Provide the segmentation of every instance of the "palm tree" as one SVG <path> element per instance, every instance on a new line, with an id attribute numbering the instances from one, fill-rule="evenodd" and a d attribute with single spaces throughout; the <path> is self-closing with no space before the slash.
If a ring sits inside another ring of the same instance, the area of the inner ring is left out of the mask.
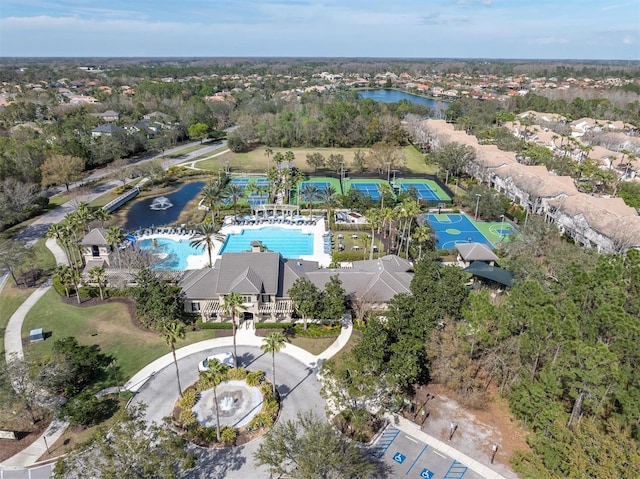
<path id="1" fill-rule="evenodd" d="M 78 237 L 78 231 L 82 226 L 82 221 L 79 214 L 75 211 L 66 215 L 63 221 L 63 225 L 64 225 L 67 231 L 67 235 L 69 243 L 69 249 L 73 257 L 72 261 L 75 265 L 76 261 L 76 254 L 79 254 L 78 247 L 79 240 Z M 81 254 L 81 262 L 84 261 Z"/>
<path id="2" fill-rule="evenodd" d="M 244 188 L 236 183 L 231 182 L 227 186 L 224 192 L 223 198 L 228 201 L 232 203 L 234 214 L 236 214 L 236 207 L 238 202 L 244 195 Z"/>
<path id="3" fill-rule="evenodd" d="M 413 235 L 413 239 L 418 243 L 419 251 L 418 258 L 419 262 L 422 256 L 422 251 L 423 245 L 431 240 L 432 236 L 432 230 L 427 224 L 420 226 L 415 229 Z"/>
<path id="4" fill-rule="evenodd" d="M 246 309 L 243 305 L 244 301 L 242 296 L 236 291 L 225 296 L 223 302 L 223 314 L 227 316 L 231 316 L 233 332 L 233 345 L 234 363 L 236 367 L 238 366 L 236 346 L 236 335 L 237 331 L 236 316 L 240 311 L 244 311 Z"/>
<path id="5" fill-rule="evenodd" d="M 273 394 L 275 398 L 276 392 L 276 378 L 275 357 L 275 353 L 279 352 L 285 345 L 289 341 L 280 331 L 271 333 L 263 339 L 263 343 L 261 346 L 262 351 L 268 354 L 269 352 L 272 356 L 273 387 Z"/>
<path id="6" fill-rule="evenodd" d="M 335 203 L 334 203 L 333 199 L 334 199 L 337 192 L 336 188 L 332 185 L 328 185 L 320 190 L 321 199 L 324 205 L 327 210 L 328 218 L 328 223 L 329 229 L 331 226 L 331 209 Z"/>
<path id="7" fill-rule="evenodd" d="M 118 246 L 124 238 L 124 234 L 121 228 L 116 226 L 112 226 L 106 230 L 105 234 L 105 238 L 107 242 L 111 247 L 112 251 L 116 252 L 118 260 L 118 267 L 120 267 L 120 259 Z"/>
<path id="8" fill-rule="evenodd" d="M 307 183 L 302 189 L 301 193 L 303 197 L 309 206 L 309 215 L 311 215 L 311 211 L 312 205 L 315 200 L 319 198 L 320 193 L 320 189 L 313 183 Z"/>
<path id="9" fill-rule="evenodd" d="M 295 158 L 295 154 L 291 151 L 286 151 L 284 154 L 284 160 L 291 164 L 292 163 L 294 162 Z"/>
<path id="10" fill-rule="evenodd" d="M 78 221 L 82 226 L 83 234 L 88 232 L 88 224 L 93 218 L 92 212 L 87 202 L 80 202 L 77 207 L 75 211 Z"/>
<path id="11" fill-rule="evenodd" d="M 270 147 L 266 147 L 265 150 L 265 155 L 267 158 L 268 162 L 267 167 L 267 171 L 269 170 L 270 166 L 270 157 L 273 153 L 273 149 Z"/>
<path id="12" fill-rule="evenodd" d="M 166 343 L 170 346 L 172 353 L 176 370 L 177 382 L 180 396 L 183 396 L 180 380 L 179 371 L 175 349 L 175 345 L 177 341 L 185 338 L 185 328 L 183 323 L 176 320 L 165 321 L 162 326 L 161 334 Z"/>
<path id="13" fill-rule="evenodd" d="M 208 362 L 208 369 L 201 373 L 207 382 L 211 383 L 213 387 L 215 410 L 216 408 L 216 416 L 217 426 L 216 430 L 217 436 L 217 441 L 221 442 L 221 437 L 219 415 L 219 407 L 217 397 L 217 387 L 225 378 L 229 368 L 229 366 L 214 358 Z"/>
<path id="14" fill-rule="evenodd" d="M 72 283 L 75 289 L 78 304 L 82 303 L 81 302 L 80 294 L 80 290 L 79 290 L 82 279 L 81 273 L 74 267 L 70 267 L 68 271 L 68 276 L 70 283 Z"/>
<path id="15" fill-rule="evenodd" d="M 60 265 L 55 268 L 54 277 L 57 277 L 60 281 L 64 288 L 66 297 L 69 298 L 70 296 L 69 292 L 70 278 L 69 274 L 71 269 L 68 265 Z"/>
<path id="16" fill-rule="evenodd" d="M 370 255 L 369 259 L 372 260 L 373 258 L 373 251 L 375 239 L 375 233 L 378 228 L 380 228 L 382 220 L 381 211 L 373 208 L 366 211 L 365 216 L 371 228 L 371 236 Z"/>
<path id="17" fill-rule="evenodd" d="M 285 157 L 282 152 L 276 152 L 274 156 L 273 157 L 276 164 L 278 167 L 285 159 Z"/>
<path id="18" fill-rule="evenodd" d="M 109 220 L 111 218 L 111 214 L 105 209 L 103 208 L 99 208 L 93 212 L 93 219 L 99 221 L 100 223 L 101 228 L 104 228 L 105 222 Z"/>
<path id="19" fill-rule="evenodd" d="M 105 267 L 101 266 L 96 266 L 88 271 L 88 277 L 90 282 L 98 284 L 100 295 L 101 300 L 104 300 L 103 290 L 103 286 L 106 282 L 106 271 Z"/>
<path id="20" fill-rule="evenodd" d="M 211 213 L 211 219 L 212 223 L 215 223 L 215 216 L 217 212 L 217 208 L 220 202 L 223 197 L 224 189 L 224 183 L 221 179 L 217 181 L 212 181 L 205 185 L 202 190 L 200 194 L 201 197 L 206 206 L 208 207 Z"/>
<path id="21" fill-rule="evenodd" d="M 391 186 L 387 183 L 383 183 L 379 185 L 380 199 L 380 210 L 384 209 L 384 202 L 385 196 L 390 196 L 393 192 Z"/>
<path id="22" fill-rule="evenodd" d="M 46 238 L 54 239 L 62 245 L 67 259 L 67 263 L 71 262 L 70 256 L 70 252 L 68 248 L 67 241 L 67 231 L 63 224 L 55 223 L 50 225 L 50 226 L 46 233 Z"/>
<path id="23" fill-rule="evenodd" d="M 224 236 L 218 233 L 214 224 L 212 223 L 205 223 L 198 225 L 198 231 L 200 236 L 190 241 L 190 246 L 198 248 L 205 246 L 207 249 L 209 261 L 209 268 L 212 268 L 212 252 L 215 245 L 213 240 L 224 241 Z"/>

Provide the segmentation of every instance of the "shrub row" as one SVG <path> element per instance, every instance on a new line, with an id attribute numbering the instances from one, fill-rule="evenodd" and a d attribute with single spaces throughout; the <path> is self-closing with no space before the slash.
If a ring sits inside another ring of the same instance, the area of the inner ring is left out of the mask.
<path id="1" fill-rule="evenodd" d="M 201 317 L 196 322 L 198 329 L 208 329 L 227 330 L 231 330 L 233 327 L 231 323 L 208 322 L 203 322 Z"/>

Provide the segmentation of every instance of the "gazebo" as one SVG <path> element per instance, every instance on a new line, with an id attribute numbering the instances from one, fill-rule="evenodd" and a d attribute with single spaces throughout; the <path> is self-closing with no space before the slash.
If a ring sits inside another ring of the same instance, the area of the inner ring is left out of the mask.
<path id="1" fill-rule="evenodd" d="M 489 280 L 507 287 L 511 287 L 513 284 L 513 273 L 507 270 L 479 261 L 474 261 L 466 268 L 462 270 L 475 276 Z"/>

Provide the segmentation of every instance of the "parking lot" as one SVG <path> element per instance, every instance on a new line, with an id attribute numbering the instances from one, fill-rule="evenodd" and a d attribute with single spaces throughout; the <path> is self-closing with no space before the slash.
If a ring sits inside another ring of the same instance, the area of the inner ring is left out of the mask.
<path id="1" fill-rule="evenodd" d="M 407 434 L 392 426 L 388 426 L 370 450 L 372 455 L 385 461 L 391 468 L 393 477 L 397 478 L 432 479 L 482 479 L 483 477 L 470 469 L 466 466 L 431 446 Z"/>

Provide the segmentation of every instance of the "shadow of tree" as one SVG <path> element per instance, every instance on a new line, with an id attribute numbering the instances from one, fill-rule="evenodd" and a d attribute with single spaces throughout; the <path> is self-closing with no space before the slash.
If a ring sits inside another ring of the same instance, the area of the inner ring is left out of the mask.
<path id="1" fill-rule="evenodd" d="M 230 471 L 236 471 L 242 468 L 247 462 L 247 458 L 244 454 L 243 447 L 231 447 L 215 449 L 205 449 L 190 445 L 189 452 L 195 453 L 197 457 L 196 465 L 192 470 L 188 471 L 181 476 L 186 479 L 221 479 L 227 477 Z"/>

